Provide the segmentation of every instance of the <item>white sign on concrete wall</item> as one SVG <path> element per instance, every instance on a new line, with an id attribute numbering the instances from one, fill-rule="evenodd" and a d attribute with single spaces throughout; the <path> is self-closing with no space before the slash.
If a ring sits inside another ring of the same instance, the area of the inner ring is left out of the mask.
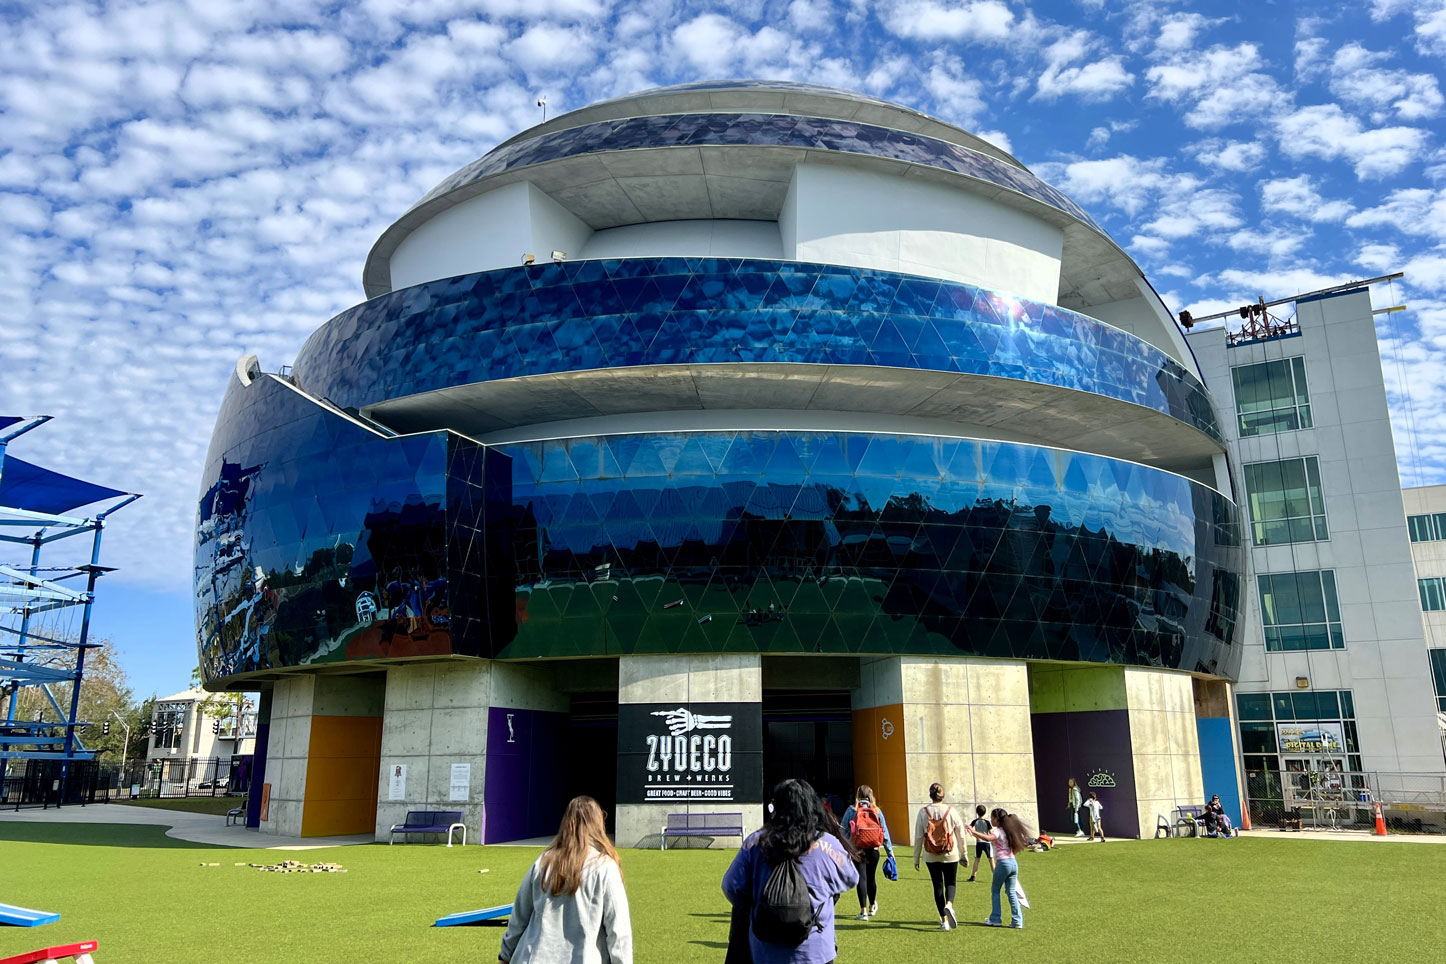
<path id="1" fill-rule="evenodd" d="M 453 763 L 451 767 L 449 801 L 467 801 L 470 796 L 470 763 Z"/>
<path id="2" fill-rule="evenodd" d="M 406 793 L 406 774 L 407 766 L 403 764 L 393 764 L 389 770 L 389 790 L 388 797 L 389 801 L 401 801 L 405 799 Z"/>

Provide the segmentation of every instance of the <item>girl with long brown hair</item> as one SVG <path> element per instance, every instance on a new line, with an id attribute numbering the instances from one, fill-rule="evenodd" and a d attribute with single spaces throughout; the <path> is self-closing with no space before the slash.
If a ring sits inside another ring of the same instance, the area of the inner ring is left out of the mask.
<path id="1" fill-rule="evenodd" d="M 979 839 L 991 842 L 995 859 L 995 864 L 991 887 L 991 916 L 983 922 L 989 926 L 1003 926 L 1000 890 L 1005 887 L 1011 913 L 1010 928 L 1023 929 L 1023 915 L 1017 890 L 1018 872 L 1016 854 L 1029 846 L 1030 836 L 1020 818 L 1000 808 L 994 808 L 990 814 L 992 833 L 984 834 L 970 827 L 967 832 Z"/>
<path id="2" fill-rule="evenodd" d="M 568 803 L 554 841 L 529 869 L 520 885 L 498 958 L 504 964 L 632 964 L 632 937 L 628 903 L 617 853 L 605 831 L 605 816 L 595 799 L 581 795 Z"/>

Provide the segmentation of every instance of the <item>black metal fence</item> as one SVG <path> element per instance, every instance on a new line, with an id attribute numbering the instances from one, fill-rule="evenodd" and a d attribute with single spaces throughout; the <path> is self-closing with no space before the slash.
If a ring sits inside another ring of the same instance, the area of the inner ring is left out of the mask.
<path id="1" fill-rule="evenodd" d="M 126 766 L 92 760 L 59 761 L 11 760 L 0 793 L 0 805 L 14 808 L 83 805 L 131 799 L 242 796 L 249 790 L 252 756 L 128 762 Z"/>
<path id="2" fill-rule="evenodd" d="M 1246 772 L 1246 802 L 1253 829 L 1304 830 L 1373 830 L 1376 810 L 1378 803 L 1388 832 L 1446 833 L 1446 778 L 1439 774 L 1421 774 L 1326 770 L 1252 770 Z"/>

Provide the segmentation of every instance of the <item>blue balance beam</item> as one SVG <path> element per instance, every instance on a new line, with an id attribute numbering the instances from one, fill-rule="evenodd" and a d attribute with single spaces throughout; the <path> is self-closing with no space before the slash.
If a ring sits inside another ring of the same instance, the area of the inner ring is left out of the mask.
<path id="1" fill-rule="evenodd" d="M 36 910 L 0 903 L 0 925 L 27 927 L 35 927 L 55 922 L 60 919 L 60 914 Z"/>
<path id="2" fill-rule="evenodd" d="M 512 913 L 513 905 L 507 904 L 478 910 L 456 913 L 436 919 L 435 926 L 442 927 L 471 924 L 508 917 Z"/>

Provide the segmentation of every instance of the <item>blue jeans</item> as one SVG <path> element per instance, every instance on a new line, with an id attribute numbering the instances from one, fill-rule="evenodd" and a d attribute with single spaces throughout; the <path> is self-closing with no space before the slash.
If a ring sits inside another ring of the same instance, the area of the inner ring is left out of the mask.
<path id="1" fill-rule="evenodd" d="M 1002 912 L 1000 894 L 1001 887 L 1005 888 L 1010 909 L 1012 922 L 1010 926 L 1023 927 L 1023 916 L 1015 888 L 1018 876 L 1018 868 L 1016 858 L 997 858 L 993 874 L 991 891 L 992 909 L 989 921 L 994 924 L 1002 924 Z"/>

